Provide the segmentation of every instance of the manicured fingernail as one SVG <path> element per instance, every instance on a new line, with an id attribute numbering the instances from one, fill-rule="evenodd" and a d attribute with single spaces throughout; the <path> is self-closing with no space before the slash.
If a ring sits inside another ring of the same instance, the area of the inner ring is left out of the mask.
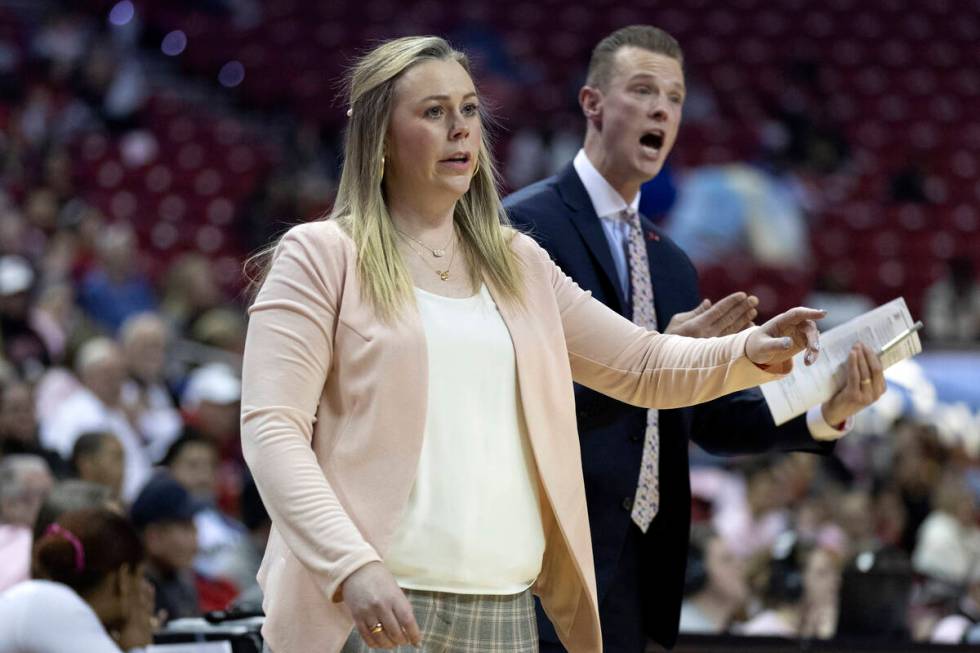
<path id="1" fill-rule="evenodd" d="M 783 348 L 786 349 L 790 349 L 792 346 L 793 342 L 792 338 L 786 337 L 787 338 L 783 338 Z"/>

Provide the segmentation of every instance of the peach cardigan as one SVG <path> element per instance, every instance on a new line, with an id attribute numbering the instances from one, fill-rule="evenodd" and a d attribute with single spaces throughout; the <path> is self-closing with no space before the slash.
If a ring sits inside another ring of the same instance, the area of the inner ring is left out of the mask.
<path id="1" fill-rule="evenodd" d="M 382 560 L 414 482 L 425 422 L 427 362 L 425 335 L 416 309 L 408 308 L 399 322 L 382 323 L 359 291 L 354 243 L 334 222 L 318 221 L 291 228 L 274 252 L 272 267 L 250 311 L 243 375 L 242 435 L 244 455 L 274 523 L 259 575 L 267 616 L 262 633 L 275 653 L 338 652 L 352 629 L 352 619 L 340 592 L 343 580 L 366 563 Z M 728 337 L 696 340 L 645 331 L 602 305 L 568 278 L 531 238 L 517 233 L 511 245 L 524 266 L 526 296 L 523 306 L 510 304 L 491 289 L 515 348 L 520 396 L 541 488 L 543 525 L 547 542 L 541 572 L 533 587 L 569 653 L 600 653 L 601 644 L 594 571 L 574 407 L 572 380 L 632 404 L 666 409 L 694 404 L 779 377 L 755 366 L 743 355 L 749 331 Z"/>

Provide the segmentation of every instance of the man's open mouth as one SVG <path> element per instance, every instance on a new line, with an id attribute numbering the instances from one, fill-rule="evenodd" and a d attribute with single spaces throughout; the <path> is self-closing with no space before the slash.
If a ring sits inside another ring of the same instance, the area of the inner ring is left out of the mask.
<path id="1" fill-rule="evenodd" d="M 641 145 L 650 148 L 658 150 L 662 148 L 664 141 L 664 135 L 663 131 L 657 130 L 653 130 L 642 135 L 640 139 Z"/>

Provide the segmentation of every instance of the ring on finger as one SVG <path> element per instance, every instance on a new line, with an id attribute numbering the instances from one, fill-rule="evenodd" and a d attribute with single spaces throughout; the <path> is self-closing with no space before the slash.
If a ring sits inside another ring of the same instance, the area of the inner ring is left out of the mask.
<path id="1" fill-rule="evenodd" d="M 384 631 L 384 625 L 380 622 L 376 622 L 371 628 L 370 626 L 369 632 L 372 634 L 377 634 Z"/>
<path id="2" fill-rule="evenodd" d="M 871 384 L 871 379 L 869 378 L 865 378 L 860 381 L 860 385 L 865 386 Z"/>

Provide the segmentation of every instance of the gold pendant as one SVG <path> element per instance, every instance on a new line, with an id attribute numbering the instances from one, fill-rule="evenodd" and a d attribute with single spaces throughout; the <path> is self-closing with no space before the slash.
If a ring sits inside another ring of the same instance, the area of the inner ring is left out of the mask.
<path id="1" fill-rule="evenodd" d="M 449 270 L 441 271 L 438 270 L 436 271 L 442 281 L 447 281 L 449 277 Z"/>

